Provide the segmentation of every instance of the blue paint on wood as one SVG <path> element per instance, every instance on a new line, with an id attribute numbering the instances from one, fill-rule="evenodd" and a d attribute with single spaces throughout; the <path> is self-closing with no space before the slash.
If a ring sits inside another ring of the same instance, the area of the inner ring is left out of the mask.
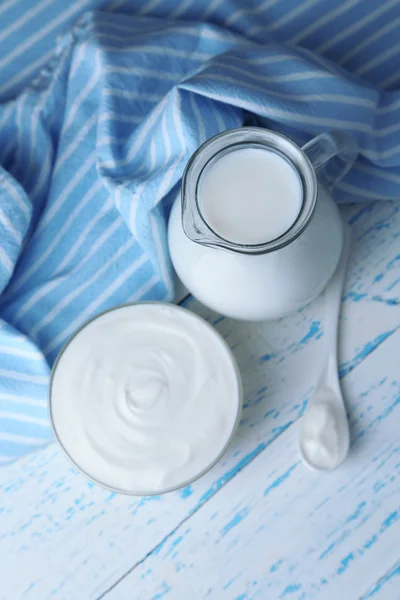
<path id="1" fill-rule="evenodd" d="M 374 493 L 376 493 L 378 492 L 385 487 L 387 485 L 380 481 L 378 481 L 374 484 L 373 489 Z"/>
<path id="2" fill-rule="evenodd" d="M 36 585 L 37 581 L 36 581 L 34 582 L 33 582 L 26 588 L 22 594 L 22 596 L 24 596 L 28 594 Z"/>
<path id="3" fill-rule="evenodd" d="M 178 536 L 176 539 L 171 542 L 170 547 L 163 557 L 165 557 L 169 556 L 172 552 L 183 540 L 184 539 L 183 536 Z"/>
<path id="4" fill-rule="evenodd" d="M 176 572 L 180 572 L 180 570 L 186 566 L 185 563 L 180 562 L 176 562 L 175 565 L 175 570 Z M 174 553 L 173 558 L 176 557 L 177 553 Z"/>
<path id="5" fill-rule="evenodd" d="M 376 203 L 372 203 L 374 204 L 369 204 L 365 206 L 356 213 L 349 219 L 348 223 L 351 225 L 358 221 L 359 219 L 362 215 L 371 213 L 376 207 Z"/>
<path id="6" fill-rule="evenodd" d="M 152 569 L 150 568 L 149 568 L 141 575 L 140 579 L 143 580 L 144 578 L 152 573 Z"/>
<path id="7" fill-rule="evenodd" d="M 382 523 L 382 527 L 381 525 L 380 533 L 382 533 L 388 529 L 391 526 L 398 521 L 400 516 L 398 511 L 393 511 Z"/>
<path id="8" fill-rule="evenodd" d="M 377 231 L 381 231 L 381 230 L 390 228 L 391 224 L 390 222 L 380 221 L 371 227 L 370 229 L 373 229 Z"/>
<path id="9" fill-rule="evenodd" d="M 348 523 L 355 520 L 359 517 L 362 512 L 363 508 L 366 506 L 366 502 L 364 501 L 359 504 L 354 512 L 347 518 L 345 522 Z"/>
<path id="10" fill-rule="evenodd" d="M 222 487 L 248 464 L 268 445 L 265 443 L 260 443 L 254 450 L 247 454 L 235 465 L 216 481 L 213 484 L 201 497 L 196 505 L 191 509 L 190 514 L 192 514 L 198 510 L 198 508 L 202 505 L 208 500 Z"/>
<path id="11" fill-rule="evenodd" d="M 167 584 L 166 582 L 163 582 L 162 586 L 162 590 L 160 592 L 153 596 L 151 600 L 159 600 L 165 596 L 171 589 Z"/>
<path id="12" fill-rule="evenodd" d="M 275 408 L 269 410 L 265 413 L 264 414 L 264 418 L 267 417 L 268 417 L 273 414 L 274 414 L 276 409 L 273 409 Z"/>
<path id="13" fill-rule="evenodd" d="M 378 537 L 375 533 L 369 540 L 367 540 L 363 546 L 365 549 L 368 549 L 374 545 L 378 539 Z"/>
<path id="14" fill-rule="evenodd" d="M 224 316 L 221 316 L 219 317 L 213 321 L 213 325 L 215 326 L 222 322 L 225 318 Z"/>
<path id="15" fill-rule="evenodd" d="M 246 508 L 245 508 L 235 514 L 235 516 L 221 529 L 220 533 L 222 537 L 223 537 L 230 531 L 240 523 L 249 513 L 248 509 Z"/>
<path id="16" fill-rule="evenodd" d="M 344 301 L 349 300 L 350 300 L 354 302 L 358 302 L 368 296 L 367 295 L 366 293 L 358 293 L 353 291 L 349 291 L 343 299 Z"/>
<path id="17" fill-rule="evenodd" d="M 386 408 L 386 410 L 369 424 L 369 428 L 370 428 L 375 425 L 375 423 L 379 422 L 386 418 L 400 403 L 400 396 L 398 396 L 393 403 Z M 382 467 L 385 463 L 385 461 L 383 461 L 378 467 L 378 469 Z"/>
<path id="18" fill-rule="evenodd" d="M 195 512 L 220 489 L 248 464 L 263 450 L 271 443 L 294 422 L 290 421 L 279 428 L 272 429 L 273 437 L 266 442 L 262 442 L 252 451 L 247 454 L 235 465 L 216 481 L 213 484 L 201 497 L 198 502 L 190 511 L 190 515 Z"/>
<path id="19" fill-rule="evenodd" d="M 392 291 L 400 282 L 400 278 L 397 278 L 397 279 L 385 289 L 388 291 Z"/>
<path id="20" fill-rule="evenodd" d="M 302 586 L 299 584 L 291 584 L 287 586 L 279 597 L 280 598 L 285 598 L 290 595 L 300 590 Z"/>
<path id="21" fill-rule="evenodd" d="M 89 525 L 91 525 L 90 524 L 103 516 L 106 512 L 107 511 L 103 510 L 94 515 L 84 524 Z M 67 517 L 67 521 L 68 520 L 74 515 L 69 515 L 71 516 Z"/>
<path id="22" fill-rule="evenodd" d="M 265 399 L 266 395 L 267 394 L 260 394 L 262 395 L 258 395 L 254 402 L 254 404 L 257 404 L 261 402 Z"/>
<path id="23" fill-rule="evenodd" d="M 384 332 L 379 335 L 373 340 L 367 343 L 362 349 L 358 351 L 354 358 L 350 361 L 344 363 L 340 366 L 339 370 L 339 374 L 340 378 L 342 378 L 352 371 L 356 366 L 370 354 L 382 343 L 389 337 L 394 333 L 395 329 Z"/>
<path id="24" fill-rule="evenodd" d="M 166 544 L 170 536 L 166 536 L 168 537 L 166 538 L 159 543 L 149 554 L 149 556 L 155 554 L 153 555 L 158 555 L 164 547 Z"/>
<path id="25" fill-rule="evenodd" d="M 372 297 L 373 301 L 385 304 L 388 306 L 396 306 L 400 305 L 400 300 L 397 298 L 384 298 L 381 296 L 377 295 Z"/>
<path id="26" fill-rule="evenodd" d="M 313 321 L 307 334 L 300 340 L 300 344 L 305 344 L 312 339 L 319 333 L 320 333 L 320 325 L 321 325 L 320 321 Z"/>
<path id="27" fill-rule="evenodd" d="M 400 254 L 397 254 L 392 260 L 387 263 L 386 267 L 389 269 L 390 269 L 394 266 L 396 262 L 400 261 Z"/>
<path id="28" fill-rule="evenodd" d="M 320 554 L 319 559 L 321 560 L 325 558 L 334 548 L 336 546 L 336 542 L 333 542 Z"/>
<path id="29" fill-rule="evenodd" d="M 274 436 L 274 439 L 279 435 L 285 431 L 293 422 L 292 420 L 279 427 L 272 428 L 272 430 L 271 430 Z"/>
<path id="30" fill-rule="evenodd" d="M 270 568 L 270 572 L 276 572 L 283 563 L 283 561 L 282 560 L 278 560 L 277 562 L 273 564 Z"/>
<path id="31" fill-rule="evenodd" d="M 354 553 L 350 552 L 347 556 L 343 558 L 336 572 L 338 574 L 342 574 L 349 566 L 351 562 L 355 560 L 355 558 Z"/>
<path id="32" fill-rule="evenodd" d="M 260 360 L 264 362 L 267 362 L 271 360 L 276 357 L 276 354 L 268 354 L 268 353 L 262 356 L 261 356 Z"/>
<path id="33" fill-rule="evenodd" d="M 294 471 L 299 464 L 299 462 L 298 462 L 293 465 L 284 473 L 274 480 L 274 481 L 271 485 L 266 488 L 264 492 L 264 496 L 267 496 L 271 491 L 279 486 L 284 481 L 289 478 L 290 474 Z"/>
<path id="34" fill-rule="evenodd" d="M 181 498 L 185 499 L 189 497 L 193 494 L 193 489 L 191 485 L 189 485 L 180 490 L 179 494 Z"/>
<path id="35" fill-rule="evenodd" d="M 238 574 L 231 579 L 223 586 L 223 590 L 224 590 L 228 589 L 231 585 L 233 583 L 242 575 L 242 572 L 239 572 Z"/>
<path id="36" fill-rule="evenodd" d="M 331 543 L 319 557 L 319 559 L 324 559 L 335 547 L 340 545 L 350 534 L 349 530 L 347 529 L 341 533 L 338 539 Z M 338 530 L 334 530 L 333 534 L 334 532 Z"/>

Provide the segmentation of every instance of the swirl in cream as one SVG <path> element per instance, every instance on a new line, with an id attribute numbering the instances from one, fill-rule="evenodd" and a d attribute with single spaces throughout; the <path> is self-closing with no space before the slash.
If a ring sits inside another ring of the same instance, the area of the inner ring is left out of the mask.
<path id="1" fill-rule="evenodd" d="M 62 352 L 54 370 L 51 387 L 51 411 L 54 428 L 61 444 L 74 463 L 91 478 L 106 486 L 130 493 L 157 493 L 183 485 L 198 476 L 216 460 L 225 448 L 235 426 L 240 408 L 240 383 L 236 365 L 225 343 L 209 325 L 188 311 L 172 305 L 149 303 L 121 307 L 103 314 L 79 331 Z"/>

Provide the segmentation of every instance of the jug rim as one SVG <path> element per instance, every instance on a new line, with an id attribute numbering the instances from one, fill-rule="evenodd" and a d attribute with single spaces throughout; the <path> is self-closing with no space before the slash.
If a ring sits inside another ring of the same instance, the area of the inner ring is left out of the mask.
<path id="1" fill-rule="evenodd" d="M 197 148 L 188 161 L 183 174 L 181 191 L 182 213 L 182 227 L 187 237 L 196 243 L 237 253 L 252 255 L 263 254 L 283 248 L 291 243 L 300 236 L 310 223 L 316 206 L 318 186 L 315 170 L 305 152 L 292 140 L 282 134 L 265 128 L 252 126 L 246 126 L 223 131 L 209 139 Z M 227 153 L 244 148 L 264 148 L 282 156 L 285 160 L 289 162 L 299 175 L 303 191 L 301 208 L 297 217 L 288 230 L 276 238 L 258 244 L 243 244 L 230 241 L 214 231 L 204 217 L 200 207 L 198 195 L 199 182 L 204 171 L 210 164 Z"/>

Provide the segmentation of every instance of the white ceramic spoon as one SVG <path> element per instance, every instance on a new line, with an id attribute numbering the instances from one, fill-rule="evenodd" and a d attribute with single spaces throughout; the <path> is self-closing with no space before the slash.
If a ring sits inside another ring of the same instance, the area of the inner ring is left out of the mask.
<path id="1" fill-rule="evenodd" d="M 344 223 L 344 237 L 342 253 L 336 270 L 324 292 L 324 324 L 325 356 L 317 388 L 309 401 L 304 415 L 301 420 L 299 446 L 301 459 L 306 466 L 313 470 L 322 471 L 329 471 L 338 467 L 347 456 L 349 448 L 349 428 L 346 411 L 341 391 L 338 374 L 337 352 L 338 322 L 340 306 L 350 247 L 350 228 Z"/>

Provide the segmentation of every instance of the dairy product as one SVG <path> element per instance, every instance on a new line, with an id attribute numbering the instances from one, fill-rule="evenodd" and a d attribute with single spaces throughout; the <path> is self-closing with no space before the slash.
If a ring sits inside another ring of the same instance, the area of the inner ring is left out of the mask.
<path id="1" fill-rule="evenodd" d="M 290 228 L 297 218 L 302 207 L 303 191 L 300 177 L 290 162 L 277 153 L 264 149 L 251 147 L 233 150 L 212 162 L 204 171 L 200 178 L 198 190 L 199 207 L 204 219 L 217 235 L 233 243 L 251 245 L 266 243 L 280 237 Z"/>
<path id="2" fill-rule="evenodd" d="M 333 469 L 340 463 L 342 451 L 341 452 L 340 422 L 335 404 L 332 400 L 333 391 L 328 388 L 321 388 L 313 398 L 302 419 L 301 427 L 300 444 L 301 451 L 304 457 L 310 465 L 318 469 Z"/>
<path id="3" fill-rule="evenodd" d="M 211 326 L 189 311 L 172 305 L 145 303 L 121 307 L 103 314 L 91 322 L 74 337 L 63 351 L 54 370 L 51 386 L 51 415 L 56 434 L 69 457 L 89 477 L 104 485 L 124 492 L 142 494 L 162 492 L 185 484 L 206 470 L 223 452 L 234 429 L 240 409 L 241 395 L 240 380 L 235 362 L 225 342 Z"/>
<path id="4" fill-rule="evenodd" d="M 324 288 L 337 266 L 341 251 L 343 238 L 343 229 L 340 214 L 336 205 L 323 187 L 320 185 L 318 200 L 310 223 L 302 234 L 285 247 L 265 254 L 251 255 L 223 250 L 192 241 L 185 233 L 182 226 L 182 212 L 181 197 L 177 197 L 172 209 L 169 222 L 169 248 L 172 261 L 179 277 L 189 291 L 204 304 L 219 313 L 233 318 L 258 321 L 281 318 L 293 312 L 313 300 Z"/>

